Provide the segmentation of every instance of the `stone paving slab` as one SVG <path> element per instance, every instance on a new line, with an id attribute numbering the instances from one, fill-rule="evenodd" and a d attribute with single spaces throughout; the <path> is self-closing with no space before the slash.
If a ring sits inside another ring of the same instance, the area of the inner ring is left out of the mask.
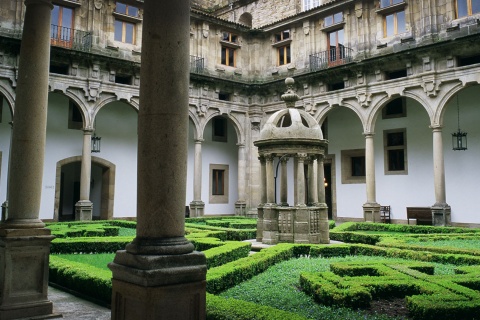
<path id="1" fill-rule="evenodd" d="M 84 300 L 71 294 L 49 286 L 48 291 L 48 298 L 53 304 L 53 313 L 61 315 L 58 319 L 73 320 L 111 320 L 111 313 L 110 309 L 101 306 L 89 301 Z"/>

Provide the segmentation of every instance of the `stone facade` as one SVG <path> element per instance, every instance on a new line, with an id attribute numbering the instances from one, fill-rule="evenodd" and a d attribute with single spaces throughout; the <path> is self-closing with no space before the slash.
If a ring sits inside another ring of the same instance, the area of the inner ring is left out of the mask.
<path id="1" fill-rule="evenodd" d="M 462 126 L 474 140 L 479 130 L 468 122 L 478 116 L 474 102 L 479 99 L 473 87 L 479 84 L 479 44 L 473 40 L 479 33 L 478 14 L 456 17 L 455 1 L 408 1 L 383 9 L 378 1 L 330 1 L 308 11 L 302 11 L 302 1 L 197 1 L 192 6 L 190 17 L 190 54 L 192 58 L 189 93 L 190 133 L 186 206 L 192 204 L 197 214 L 253 214 L 261 201 L 260 168 L 257 149 L 252 143 L 258 139 L 261 128 L 270 115 L 282 108 L 283 79 L 294 76 L 300 98 L 295 105 L 312 115 L 324 128 L 329 144 L 326 159 L 329 207 L 329 217 L 339 220 L 364 220 L 364 212 L 375 217 L 379 203 L 392 205 L 394 222 L 406 222 L 405 206 L 422 206 L 451 207 L 451 223 L 459 225 L 479 225 L 475 203 L 463 200 L 470 191 L 459 191 L 456 186 L 464 181 L 473 186 L 476 178 L 469 173 L 475 169 L 472 161 L 480 152 L 470 140 L 468 150 L 461 157 L 450 149 L 450 133 L 457 129 L 456 96 L 460 101 Z M 132 119 L 139 107 L 140 64 L 143 3 L 138 1 L 131 4 L 139 8 L 138 16 L 131 20 L 135 25 L 136 38 L 133 45 L 114 40 L 116 14 L 114 1 L 79 0 L 58 3 L 74 8 L 74 30 L 85 31 L 92 46 L 65 48 L 52 44 L 49 86 L 51 96 L 67 98 L 65 106 L 50 106 L 52 110 L 67 108 L 71 100 L 80 110 L 83 128 L 106 126 L 122 117 Z M 102 136 L 103 150 L 91 162 L 102 163 L 92 188 L 105 201 L 99 204 L 93 199 L 94 217 L 132 217 L 136 215 L 134 206 L 129 207 L 127 199 L 134 204 L 136 195 L 132 190 L 136 180 L 134 171 L 136 148 L 134 143 L 122 145 L 114 132 Z M 16 97 L 17 63 L 24 11 L 22 0 L 0 2 L 0 92 L 3 97 L 2 146 L 2 172 L 6 172 L 9 146 L 7 119 L 12 113 Z M 47 153 L 45 177 L 53 182 L 44 185 L 41 218 L 48 219 L 62 216 L 58 196 L 63 192 L 60 175 L 52 168 L 82 154 L 83 137 L 66 130 L 61 133 L 48 126 L 51 134 L 47 140 Z M 405 158 L 409 170 L 392 173 L 385 169 L 384 133 L 405 128 L 408 153 Z M 227 165 L 231 174 L 228 203 L 219 204 L 209 201 L 211 164 Z M 359 179 L 343 179 L 342 175 L 349 175 L 341 156 L 353 150 L 366 153 L 365 174 Z M 384 20 L 391 12 L 405 13 L 404 31 L 385 36 Z M 228 120 L 229 143 L 212 141 L 212 123 L 217 116 Z M 406 116 L 391 119 L 384 116 L 385 107 L 396 98 L 405 102 Z M 344 33 L 338 58 L 328 60 L 330 35 L 340 30 Z M 235 64 L 227 65 L 221 61 L 222 46 L 235 50 Z M 290 48 L 290 61 L 280 65 L 278 53 L 287 44 Z M 235 43 L 225 43 L 224 32 L 238 36 Z M 246 12 L 251 16 L 251 28 L 239 20 Z M 0 194 L 6 198 L 4 173 L 0 182 Z M 277 35 L 287 30 L 289 38 L 277 42 Z M 330 25 L 329 18 L 341 12 L 341 19 Z M 79 148 L 57 148 L 50 141 Z M 410 185 L 420 185 L 421 192 L 411 192 Z M 131 116 L 121 109 L 122 105 L 134 110 Z M 132 126 L 130 131 L 134 141 L 137 128 Z M 464 171 L 456 173 L 459 160 Z M 195 172 L 195 152 L 199 152 L 198 160 Z M 441 142 L 431 142 L 438 134 Z M 100 214 L 94 214 L 99 207 L 104 208 Z M 196 192 L 194 185 L 202 185 Z"/>

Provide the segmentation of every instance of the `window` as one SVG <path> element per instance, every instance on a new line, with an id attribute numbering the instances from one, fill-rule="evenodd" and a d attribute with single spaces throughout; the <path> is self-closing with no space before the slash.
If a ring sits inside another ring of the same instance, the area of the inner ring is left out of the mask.
<path id="1" fill-rule="evenodd" d="M 229 170 L 229 166 L 227 165 L 214 164 L 210 164 L 210 192 L 209 203 L 228 203 L 228 198 Z"/>
<path id="2" fill-rule="evenodd" d="M 341 12 L 325 17 L 324 20 L 324 27 L 326 27 L 339 23 L 343 22 L 343 13 Z"/>
<path id="3" fill-rule="evenodd" d="M 236 59 L 235 49 L 227 47 L 222 46 L 221 51 L 221 64 L 228 66 L 236 67 L 235 66 L 235 57 Z"/>
<path id="4" fill-rule="evenodd" d="M 320 1 L 318 0 L 303 0 L 303 11 L 306 11 L 311 9 L 320 5 Z"/>
<path id="5" fill-rule="evenodd" d="M 405 69 L 399 69 L 401 70 L 397 70 L 391 71 L 386 73 L 386 80 L 399 79 L 397 78 L 407 77 L 407 70 Z"/>
<path id="6" fill-rule="evenodd" d="M 221 50 L 221 64 L 224 65 L 234 67 L 236 66 L 236 50 L 239 46 L 238 45 L 238 36 L 235 34 L 228 32 L 223 32 L 221 42 L 222 43 Z"/>
<path id="7" fill-rule="evenodd" d="M 341 171 L 343 184 L 348 184 L 365 183 L 366 179 L 365 156 L 365 149 L 355 149 L 351 150 L 341 150 L 341 163 L 342 167 Z"/>
<path id="8" fill-rule="evenodd" d="M 342 64 L 345 58 L 344 34 L 343 28 L 328 33 L 328 48 L 329 46 L 328 55 L 328 62 L 329 66 L 334 66 L 340 64 Z"/>
<path id="9" fill-rule="evenodd" d="M 277 64 L 278 66 L 285 65 L 291 63 L 291 54 L 290 41 L 291 43 L 290 34 L 290 30 L 284 30 L 274 35 L 274 40 L 275 44 L 274 45 L 277 49 Z"/>
<path id="10" fill-rule="evenodd" d="M 225 170 L 217 169 L 213 169 L 212 172 L 212 195 L 224 195 L 225 193 L 224 187 L 225 181 Z"/>
<path id="11" fill-rule="evenodd" d="M 212 119 L 212 140 L 214 141 L 223 142 L 227 142 L 227 119 L 222 117 L 216 117 Z"/>
<path id="12" fill-rule="evenodd" d="M 221 92 L 218 95 L 218 99 L 224 101 L 231 101 L 231 95 L 229 93 Z"/>
<path id="13" fill-rule="evenodd" d="M 384 17 L 384 36 L 387 37 L 393 36 L 402 33 L 406 32 L 405 11 L 401 10 L 403 11 L 400 11 L 394 12 L 390 14 L 386 14 Z"/>
<path id="14" fill-rule="evenodd" d="M 132 6 L 121 3 L 116 1 L 115 14 L 114 37 L 115 41 L 132 44 L 134 44 L 136 40 L 136 19 L 138 19 L 139 11 L 137 7 Z"/>
<path id="15" fill-rule="evenodd" d="M 71 8 L 63 7 L 58 5 L 54 5 L 52 12 L 51 19 L 51 43 L 52 45 L 70 48 L 72 47 L 73 37 L 73 9 Z"/>
<path id="16" fill-rule="evenodd" d="M 456 8 L 457 18 L 460 18 L 472 15 L 478 13 L 480 13 L 480 1 L 476 0 L 456 0 Z"/>
<path id="17" fill-rule="evenodd" d="M 402 117 L 406 117 L 406 100 L 404 97 L 400 97 L 393 100 L 388 103 L 385 106 L 382 110 L 382 118 L 385 119 L 395 118 Z"/>
<path id="18" fill-rule="evenodd" d="M 74 129 L 79 130 L 83 128 L 83 120 L 81 112 L 78 106 L 70 100 L 69 103 L 69 112 L 68 125 L 68 129 Z"/>
<path id="19" fill-rule="evenodd" d="M 393 5 L 397 4 L 402 3 L 405 1 L 403 0 L 381 0 L 380 3 L 381 8 L 383 8 Z"/>
<path id="20" fill-rule="evenodd" d="M 277 50 L 278 52 L 277 61 L 277 65 L 282 65 L 289 64 L 291 61 L 291 56 L 290 45 L 286 45 L 288 46 L 279 47 Z"/>
<path id="21" fill-rule="evenodd" d="M 290 31 L 288 30 L 286 30 L 275 34 L 275 42 L 279 42 L 290 39 Z"/>
<path id="22" fill-rule="evenodd" d="M 396 129 L 394 130 L 388 130 L 384 131 L 384 147 L 385 169 L 385 174 L 407 174 L 407 165 L 406 134 L 406 129 Z"/>

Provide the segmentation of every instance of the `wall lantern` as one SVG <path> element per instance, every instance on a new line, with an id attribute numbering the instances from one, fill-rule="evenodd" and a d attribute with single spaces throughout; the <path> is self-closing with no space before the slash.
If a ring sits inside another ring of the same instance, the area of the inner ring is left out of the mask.
<path id="1" fill-rule="evenodd" d="M 101 142 L 101 137 L 96 136 L 95 132 L 91 139 L 91 152 L 94 153 L 98 153 L 100 152 Z"/>
<path id="2" fill-rule="evenodd" d="M 452 133 L 452 143 L 453 149 L 454 151 L 461 150 L 467 150 L 467 133 L 461 131 L 460 126 L 459 110 L 458 93 L 457 95 L 457 110 L 458 124 L 458 128 L 457 132 Z"/>

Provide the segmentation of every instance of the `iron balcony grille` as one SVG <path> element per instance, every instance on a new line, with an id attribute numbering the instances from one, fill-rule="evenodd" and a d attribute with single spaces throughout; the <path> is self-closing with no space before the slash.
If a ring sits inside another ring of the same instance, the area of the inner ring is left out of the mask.
<path id="1" fill-rule="evenodd" d="M 190 55 L 190 72 L 193 73 L 202 74 L 204 71 L 204 58 L 199 57 Z"/>
<path id="2" fill-rule="evenodd" d="M 82 51 L 90 51 L 92 44 L 92 33 L 90 32 L 83 31 L 70 28 L 57 26 L 52 24 L 50 33 L 51 37 L 51 45 L 55 46 Z"/>
<path id="3" fill-rule="evenodd" d="M 353 57 L 353 50 L 344 46 L 340 45 L 336 47 L 332 47 L 328 50 L 310 55 L 310 71 L 316 71 L 321 70 L 351 62 Z"/>

